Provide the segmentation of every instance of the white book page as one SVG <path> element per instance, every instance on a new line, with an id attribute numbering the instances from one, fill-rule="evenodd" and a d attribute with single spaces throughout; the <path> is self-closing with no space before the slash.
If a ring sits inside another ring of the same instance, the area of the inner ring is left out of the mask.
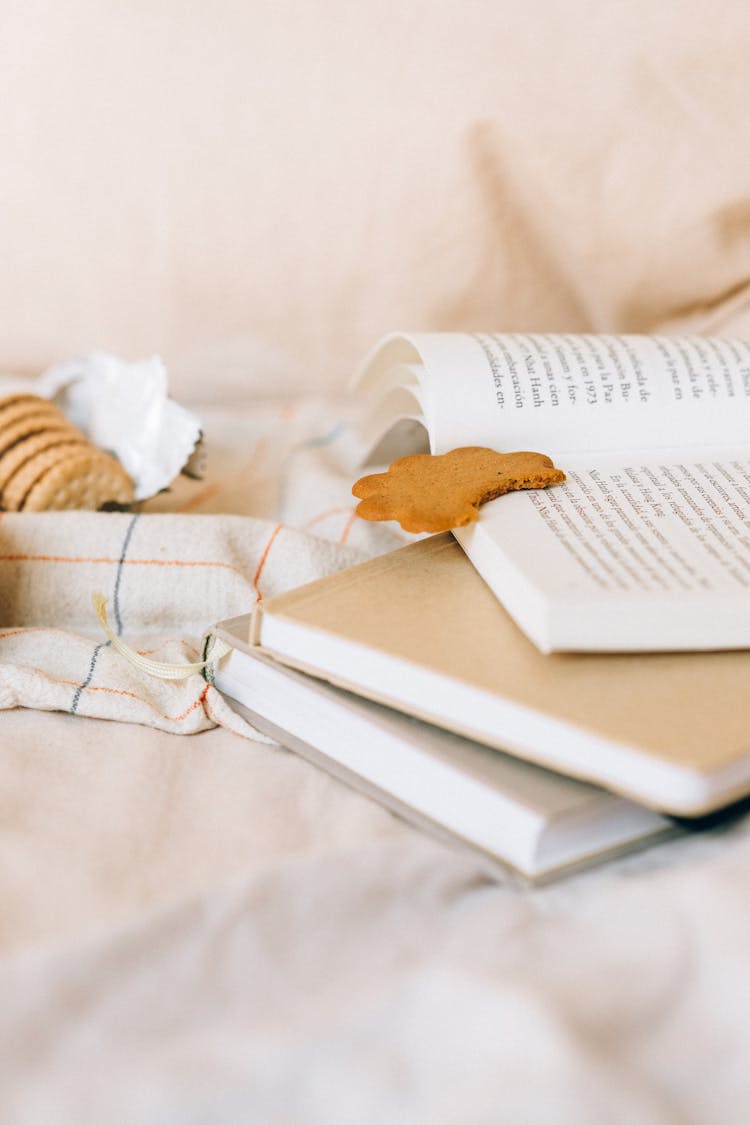
<path id="1" fill-rule="evenodd" d="M 698 337 L 468 333 L 415 333 L 391 338 L 371 357 L 359 382 L 360 389 L 377 397 L 379 385 L 392 365 L 403 362 L 419 378 L 425 419 L 433 452 L 441 453 L 462 445 L 486 445 L 500 450 L 533 449 L 559 457 L 569 454 L 744 444 L 750 431 L 750 344 L 741 340 Z"/>
<path id="2" fill-rule="evenodd" d="M 559 649 L 653 649 L 750 648 L 750 458 L 739 453 L 718 457 L 715 452 L 701 459 L 622 461 L 609 456 L 595 466 L 579 463 L 569 469 L 567 483 L 547 489 L 513 493 L 484 506 L 477 522 L 453 532 L 482 575 L 518 623 L 544 651 Z"/>

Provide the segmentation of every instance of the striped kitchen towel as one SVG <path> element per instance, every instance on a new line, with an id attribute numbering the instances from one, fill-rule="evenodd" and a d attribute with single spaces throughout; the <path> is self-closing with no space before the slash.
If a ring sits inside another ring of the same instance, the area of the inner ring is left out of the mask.
<path id="1" fill-rule="evenodd" d="M 110 627 L 130 646 L 156 660 L 185 663 L 199 661 L 202 636 L 217 621 L 249 611 L 258 599 L 290 588 L 403 544 L 409 538 L 395 525 L 365 523 L 353 514 L 350 427 L 326 400 L 312 397 L 227 408 L 215 405 L 199 411 L 205 435 L 207 474 L 201 482 L 178 478 L 171 488 L 142 505 L 140 513 L 0 513 L 0 708 L 30 707 L 140 723 L 179 733 L 196 732 L 220 723 L 246 729 L 199 673 L 183 681 L 159 681 L 136 668 L 114 650 L 102 630 L 91 599 L 96 592 L 106 597 Z"/>
<path id="2" fill-rule="evenodd" d="M 229 515 L 142 515 L 74 512 L 37 515 L 5 513 L 0 520 L 0 708 L 29 707 L 142 723 L 173 732 L 190 733 L 221 723 L 238 725 L 217 693 L 198 673 L 183 681 L 167 682 L 149 677 L 119 656 L 102 632 L 91 599 L 95 591 L 107 597 L 110 625 L 133 648 L 158 660 L 183 663 L 198 660 L 202 634 L 216 621 L 249 611 L 263 595 L 279 592 L 350 564 L 363 557 L 358 551 L 264 519 Z"/>

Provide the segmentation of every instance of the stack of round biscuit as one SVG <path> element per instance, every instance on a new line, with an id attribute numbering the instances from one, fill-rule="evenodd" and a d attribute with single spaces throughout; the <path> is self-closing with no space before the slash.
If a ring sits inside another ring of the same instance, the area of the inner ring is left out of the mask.
<path id="1" fill-rule="evenodd" d="M 8 511 L 38 511 L 68 509 L 99 509 L 107 505 L 124 506 L 133 502 L 133 482 L 118 461 L 94 445 L 70 423 L 62 411 L 49 401 L 32 395 L 16 395 L 0 399 L 0 509 Z"/>

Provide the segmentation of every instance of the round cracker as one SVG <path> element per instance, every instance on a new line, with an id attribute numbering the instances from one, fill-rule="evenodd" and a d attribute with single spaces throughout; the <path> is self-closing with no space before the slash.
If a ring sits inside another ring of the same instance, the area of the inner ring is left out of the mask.
<path id="1" fill-rule="evenodd" d="M 54 417 L 67 420 L 63 412 L 52 401 L 36 396 L 22 396 L 12 397 L 0 404 L 0 429 L 4 429 L 8 426 L 24 419 L 36 417 L 43 418 Z"/>
<path id="2" fill-rule="evenodd" d="M 0 397 L 0 415 L 9 407 L 18 403 L 25 402 L 49 401 L 28 393 L 17 393 Z"/>
<path id="3" fill-rule="evenodd" d="M 117 460 L 94 447 L 86 450 L 70 449 L 62 459 L 52 459 L 63 447 L 42 452 L 34 461 L 48 463 L 22 499 L 21 511 L 36 511 L 74 509 L 96 510 L 108 503 L 127 505 L 133 502 L 134 497 L 132 481 Z"/>
<path id="4" fill-rule="evenodd" d="M 40 452 L 30 458 L 26 462 L 15 474 L 3 491 L 3 507 L 8 511 L 16 511 L 20 510 L 27 495 L 33 487 L 50 469 L 67 460 L 81 450 L 81 445 L 73 439 L 54 447 Z M 83 448 L 89 456 L 95 450 L 87 444 Z"/>
<path id="5" fill-rule="evenodd" d="M 50 416 L 46 418 L 30 418 L 19 421 L 4 430 L 0 430 L 0 459 L 31 437 L 43 433 L 66 434 L 69 440 L 85 440 L 82 434 L 63 417 Z"/>
<path id="6" fill-rule="evenodd" d="M 0 507 L 6 507 L 4 492 L 10 486 L 15 475 L 29 462 L 41 452 L 62 445 L 70 447 L 77 444 L 84 448 L 91 447 L 83 436 L 76 440 L 74 430 L 70 427 L 60 428 L 49 428 L 18 441 L 0 457 Z"/>

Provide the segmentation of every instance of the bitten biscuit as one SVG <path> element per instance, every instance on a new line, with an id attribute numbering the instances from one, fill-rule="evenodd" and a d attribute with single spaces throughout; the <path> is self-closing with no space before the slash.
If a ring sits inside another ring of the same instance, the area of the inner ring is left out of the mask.
<path id="1" fill-rule="evenodd" d="M 563 482 L 566 476 L 547 456 L 533 452 L 498 453 L 485 447 L 463 447 L 442 455 L 419 454 L 402 457 L 391 464 L 387 472 L 365 476 L 355 483 L 351 493 L 361 501 L 356 508 L 357 516 L 370 521 L 397 520 L 405 531 L 435 533 L 464 525 L 476 519 L 480 505 L 510 491 L 543 488 Z"/>

